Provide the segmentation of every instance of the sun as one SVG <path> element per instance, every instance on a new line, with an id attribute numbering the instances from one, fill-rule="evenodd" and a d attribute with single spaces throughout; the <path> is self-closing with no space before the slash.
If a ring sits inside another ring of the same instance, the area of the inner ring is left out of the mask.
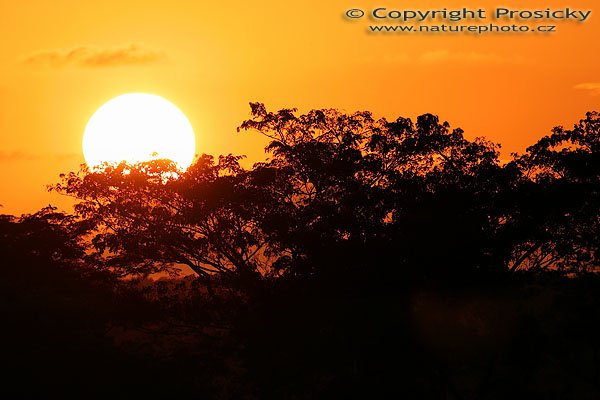
<path id="1" fill-rule="evenodd" d="M 174 161 L 180 169 L 185 169 L 191 165 L 195 155 L 195 135 L 192 127 L 186 116 L 173 104 L 167 100 L 157 95 L 142 93 L 127 93 L 114 98 L 102 105 L 92 116 L 86 126 L 83 137 L 83 151 L 86 162 L 90 167 L 96 167 L 106 162 L 111 163 L 117 163 L 125 161 L 131 164 L 154 159 L 168 159 Z"/>

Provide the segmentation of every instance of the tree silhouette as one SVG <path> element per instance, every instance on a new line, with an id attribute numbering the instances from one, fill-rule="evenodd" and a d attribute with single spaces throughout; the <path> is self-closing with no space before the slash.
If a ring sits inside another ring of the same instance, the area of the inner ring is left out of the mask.
<path id="1" fill-rule="evenodd" d="M 255 130 L 272 139 L 266 149 L 271 158 L 246 170 L 239 165 L 240 156 L 221 156 L 216 164 L 211 156 L 203 156 L 184 173 L 165 160 L 132 165 L 107 166 L 102 170 L 71 173 L 52 189 L 84 200 L 75 207 L 82 228 L 93 233 L 92 243 L 104 266 L 124 274 L 146 274 L 161 271 L 172 271 L 175 264 L 185 264 L 202 277 L 218 274 L 257 281 L 262 277 L 305 275 L 328 271 L 339 277 L 340 268 L 359 274 L 373 273 L 388 276 L 440 274 L 444 279 L 482 273 L 501 273 L 525 268 L 588 269 L 595 265 L 597 164 L 598 116 L 593 112 L 571 132 L 558 128 L 505 166 L 499 162 L 499 146 L 480 138 L 466 140 L 461 129 L 452 129 L 432 114 L 421 115 L 416 122 L 401 117 L 392 122 L 383 119 L 375 120 L 369 112 L 345 114 L 333 109 L 314 110 L 300 116 L 291 108 L 269 113 L 261 103 L 251 103 L 251 119 L 245 120 L 237 130 Z"/>
<path id="2" fill-rule="evenodd" d="M 49 392 L 74 385 L 63 376 L 73 377 L 81 389 L 102 388 L 108 393 L 134 393 L 134 397 L 188 395 L 205 398 L 421 398 L 425 399 L 592 398 L 600 397 L 600 313 L 598 263 L 599 114 L 591 113 L 572 129 L 557 128 L 509 162 L 500 162 L 500 146 L 480 138 L 468 139 L 461 130 L 428 113 L 417 118 L 375 119 L 369 112 L 345 113 L 334 109 L 312 110 L 302 115 L 292 108 L 271 112 L 259 103 L 251 103 L 251 115 L 238 129 L 268 136 L 267 160 L 242 169 L 240 156 L 202 156 L 185 172 L 166 160 L 104 166 L 66 174 L 50 189 L 79 199 L 72 216 L 51 208 L 20 217 L 0 216 L 0 251 L 3 257 L 0 310 L 6 323 L 2 339 L 14 349 L 4 361 L 12 367 L 8 383 L 22 376 Z M 177 266 L 187 265 L 197 276 L 175 277 Z"/>
<path id="3" fill-rule="evenodd" d="M 318 110 L 297 117 L 292 109 L 269 114 L 262 104 L 252 104 L 253 119 L 244 122 L 240 129 L 256 129 L 273 140 L 267 148 L 273 155 L 272 161 L 255 165 L 254 172 L 271 177 L 271 181 L 260 183 L 280 198 L 274 200 L 279 206 L 270 212 L 263 226 L 270 239 L 290 251 L 290 257 L 301 264 L 307 259 L 323 268 L 344 264 L 388 264 L 391 259 L 398 265 L 383 265 L 383 269 L 419 265 L 423 270 L 448 266 L 468 268 L 500 268 L 489 254 L 500 217 L 494 206 L 493 197 L 510 184 L 511 173 L 498 164 L 498 146 L 481 139 L 467 141 L 460 129 L 450 130 L 449 125 L 428 114 L 419 117 L 415 125 L 410 119 L 399 118 L 395 121 L 374 120 L 368 112 L 345 115 L 335 110 Z"/>
<path id="4" fill-rule="evenodd" d="M 519 169 L 521 176 L 516 186 L 511 212 L 511 219 L 506 223 L 513 226 L 509 234 L 520 242 L 515 247 L 511 268 L 541 269 L 550 267 L 570 272 L 593 271 L 599 267 L 598 251 L 600 205 L 598 190 L 600 182 L 600 119 L 597 112 L 591 112 L 571 130 L 566 130 L 562 127 L 555 127 L 551 135 L 542 138 L 534 145 L 528 148 L 524 155 L 516 157 L 512 164 Z"/>
<path id="5" fill-rule="evenodd" d="M 90 240 L 102 266 L 120 274 L 142 275 L 163 271 L 172 272 L 175 264 L 185 264 L 200 276 L 207 276 L 216 272 L 226 275 L 252 276 L 261 265 L 256 256 L 264 247 L 260 234 L 254 225 L 251 193 L 243 187 L 244 174 L 238 162 L 240 158 L 232 156 L 220 157 L 216 165 L 211 156 L 202 156 L 185 174 L 181 174 L 172 162 L 159 160 L 133 165 L 107 166 L 100 171 L 90 171 L 84 167 L 80 174 L 72 173 L 63 176 L 63 182 L 50 188 L 83 200 L 75 208 L 80 224 L 90 232 Z"/>

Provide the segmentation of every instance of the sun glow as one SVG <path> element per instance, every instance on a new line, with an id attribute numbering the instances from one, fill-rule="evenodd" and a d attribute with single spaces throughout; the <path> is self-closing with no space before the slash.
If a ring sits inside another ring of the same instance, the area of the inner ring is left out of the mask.
<path id="1" fill-rule="evenodd" d="M 183 113 L 173 104 L 160 96 L 141 93 L 129 93 L 113 98 L 100 107 L 92 116 L 86 126 L 83 138 L 83 151 L 86 162 L 90 167 L 96 167 L 105 162 L 116 163 L 123 161 L 134 163 L 156 159 L 168 159 L 174 161 L 182 170 L 190 166 L 195 156 L 195 134 L 189 121 Z"/>

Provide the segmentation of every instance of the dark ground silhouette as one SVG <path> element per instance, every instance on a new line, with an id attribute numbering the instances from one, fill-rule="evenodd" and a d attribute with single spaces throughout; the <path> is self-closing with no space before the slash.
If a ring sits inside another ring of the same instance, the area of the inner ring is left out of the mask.
<path id="1" fill-rule="evenodd" d="M 2 398 L 28 398 L 33 396 L 142 398 L 191 395 L 213 399 L 403 398 L 410 399 L 595 399 L 600 397 L 600 318 L 599 236 L 600 118 L 594 111 L 572 129 L 558 128 L 506 164 L 499 161 L 499 146 L 482 139 L 470 140 L 429 113 L 416 119 L 376 120 L 367 111 L 348 115 L 334 110 L 315 110 L 299 116 L 293 109 L 269 113 L 261 103 L 251 103 L 252 117 L 239 127 L 269 136 L 269 160 L 244 170 L 238 156 L 201 157 L 183 174 L 172 164 L 163 160 L 66 174 L 51 189 L 79 199 L 73 216 L 51 208 L 20 217 L 2 216 L 0 224 L 2 344 Z M 195 274 L 177 278 L 177 266 L 184 266 Z"/>

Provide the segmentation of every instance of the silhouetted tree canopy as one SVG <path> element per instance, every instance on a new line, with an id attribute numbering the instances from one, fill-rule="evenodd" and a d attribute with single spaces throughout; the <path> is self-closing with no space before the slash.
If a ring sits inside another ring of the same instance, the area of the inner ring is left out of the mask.
<path id="1" fill-rule="evenodd" d="M 508 232 L 515 242 L 511 269 L 523 268 L 534 269 L 554 268 L 570 272 L 596 271 L 599 265 L 599 228 L 600 204 L 599 200 L 600 176 L 600 118 L 598 112 L 591 112 L 569 131 L 559 126 L 553 129 L 552 134 L 542 138 L 522 155 L 516 156 L 509 166 L 518 170 L 520 177 L 516 184 L 513 203 L 508 209 L 507 225 L 512 225 Z"/>
<path id="2" fill-rule="evenodd" d="M 143 274 L 171 270 L 175 264 L 185 264 L 201 276 L 217 274 L 252 280 L 289 274 L 308 276 L 318 272 L 380 274 L 387 277 L 431 273 L 458 277 L 471 273 L 502 273 L 523 269 L 592 270 L 597 267 L 598 185 L 598 113 L 591 113 L 572 130 L 557 129 L 508 163 L 499 162 L 500 146 L 480 138 L 468 140 L 459 128 L 451 129 L 449 124 L 428 113 L 417 118 L 416 122 L 400 117 L 393 121 L 374 119 L 369 111 L 346 114 L 333 109 L 314 110 L 299 116 L 293 108 L 270 113 L 261 103 L 251 103 L 251 116 L 237 130 L 255 130 L 271 139 L 266 149 L 271 158 L 248 169 L 241 168 L 239 156 L 201 157 L 184 173 L 166 161 L 153 161 L 136 165 L 107 166 L 102 170 L 71 173 L 52 189 L 81 199 L 75 210 L 81 228 L 88 232 L 101 265 L 124 274 Z"/>
<path id="3" fill-rule="evenodd" d="M 592 399 L 600 397 L 600 305 L 598 272 L 600 114 L 592 112 L 570 130 L 560 126 L 521 153 L 500 161 L 500 146 L 481 138 L 471 138 L 430 113 L 417 118 L 375 119 L 370 112 L 345 113 L 334 109 L 313 110 L 303 114 L 293 109 L 269 112 L 262 103 L 251 103 L 251 115 L 237 130 L 269 137 L 266 160 L 244 168 L 241 156 L 200 156 L 186 172 L 167 160 L 105 166 L 68 173 L 49 189 L 78 199 L 72 216 L 50 207 L 22 217 L 0 216 L 2 342 L 10 349 L 3 354 L 2 392 L 33 398 L 37 393 L 80 397 L 190 397 L 224 399 L 402 398 L 443 399 L 567 398 Z M 187 266 L 196 276 L 176 277 L 179 266 Z"/>

